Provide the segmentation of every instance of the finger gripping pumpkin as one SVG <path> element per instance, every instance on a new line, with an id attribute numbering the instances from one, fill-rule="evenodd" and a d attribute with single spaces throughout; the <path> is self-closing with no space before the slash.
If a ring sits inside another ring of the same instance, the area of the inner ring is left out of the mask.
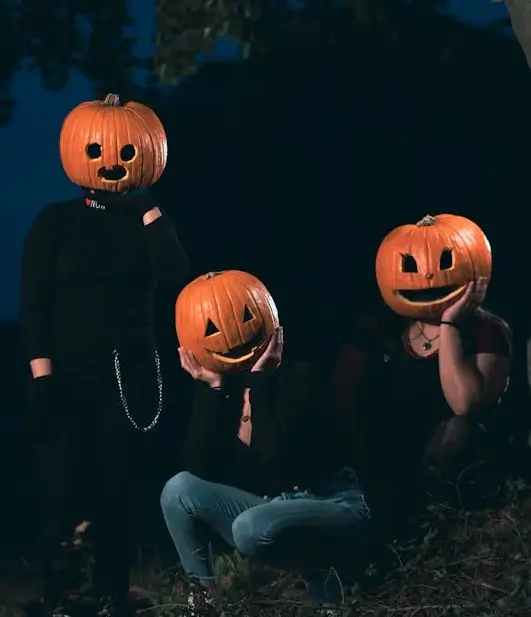
<path id="1" fill-rule="evenodd" d="M 108 94 L 103 101 L 94 101 L 82 103 L 72 110 L 64 120 L 60 135 L 60 155 L 63 167 L 70 180 L 81 187 L 119 193 L 153 185 L 161 176 L 167 163 L 167 140 L 164 128 L 158 117 L 148 106 L 135 102 L 120 103 L 119 97 L 115 94 Z"/>
<path id="2" fill-rule="evenodd" d="M 220 373 L 224 373 L 248 369 L 257 361 L 267 346 L 271 336 L 279 325 L 278 312 L 272 296 L 262 282 L 249 273 L 235 270 L 211 272 L 199 277 L 187 285 L 181 292 L 177 299 L 175 311 L 177 337 L 181 346 L 193 353 L 198 361 L 204 368 Z"/>
<path id="3" fill-rule="evenodd" d="M 492 266 L 492 260 L 490 243 L 480 227 L 465 217 L 448 214 L 434 216 L 427 215 L 416 224 L 403 225 L 390 232 L 381 243 L 376 258 L 376 276 L 381 295 L 389 307 L 397 313 L 410 318 L 436 322 L 440 319 L 444 311 L 462 297 L 469 282 L 485 276 L 490 281 Z"/>

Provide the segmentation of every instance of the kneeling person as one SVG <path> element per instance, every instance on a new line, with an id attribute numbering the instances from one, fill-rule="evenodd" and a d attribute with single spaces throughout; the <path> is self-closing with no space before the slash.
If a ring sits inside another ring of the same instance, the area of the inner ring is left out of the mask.
<path id="1" fill-rule="evenodd" d="M 353 545 L 359 554 L 371 518 L 355 473 L 346 464 L 348 457 L 340 436 L 330 430 L 320 378 L 315 368 L 307 364 L 283 362 L 283 333 L 273 299 L 263 284 L 252 275 L 237 271 L 224 271 L 199 277 L 185 288 L 177 300 L 176 321 L 181 365 L 198 383 L 190 429 L 184 449 L 186 469 L 168 481 L 160 498 L 167 525 L 185 571 L 203 587 L 212 587 L 215 581 L 209 547 L 219 545 L 219 541 L 274 567 L 316 572 L 321 568 L 340 567 L 351 558 Z"/>

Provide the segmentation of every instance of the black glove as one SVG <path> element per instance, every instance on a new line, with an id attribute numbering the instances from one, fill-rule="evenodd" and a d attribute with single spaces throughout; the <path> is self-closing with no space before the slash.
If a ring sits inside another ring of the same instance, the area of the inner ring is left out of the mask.
<path id="1" fill-rule="evenodd" d="M 57 420 L 59 416 L 59 410 L 56 392 L 56 385 L 53 375 L 47 375 L 32 379 L 29 385 L 28 398 L 27 428 L 29 433 L 41 441 L 47 439 L 51 434 L 57 430 Z"/>

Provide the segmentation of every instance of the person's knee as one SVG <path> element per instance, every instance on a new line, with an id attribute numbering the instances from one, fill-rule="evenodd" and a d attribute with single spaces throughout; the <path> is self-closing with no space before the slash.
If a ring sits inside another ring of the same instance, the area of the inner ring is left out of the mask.
<path id="1" fill-rule="evenodd" d="M 432 438 L 429 442 L 426 451 L 426 458 L 429 464 L 437 465 L 450 463 L 461 458 L 469 445 L 472 428 L 471 420 L 466 416 L 455 416 L 440 425 Z"/>
<path id="2" fill-rule="evenodd" d="M 163 513 L 181 511 L 188 514 L 193 513 L 197 506 L 199 496 L 201 491 L 200 486 L 203 481 L 189 472 L 183 471 L 174 476 L 166 482 L 160 497 L 160 502 Z"/>
<path id="3" fill-rule="evenodd" d="M 232 535 L 235 547 L 241 554 L 252 557 L 258 557 L 262 556 L 266 549 L 274 543 L 271 523 L 261 510 L 257 508 L 252 508 L 243 512 L 233 521 L 232 528 Z"/>

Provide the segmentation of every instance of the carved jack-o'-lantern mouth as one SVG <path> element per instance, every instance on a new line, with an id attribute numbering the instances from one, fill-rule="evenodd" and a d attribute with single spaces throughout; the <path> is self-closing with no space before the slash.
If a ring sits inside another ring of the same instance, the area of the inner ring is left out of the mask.
<path id="1" fill-rule="evenodd" d="M 108 182 L 117 182 L 123 179 L 127 176 L 127 171 L 124 166 L 119 165 L 115 165 L 109 168 L 105 167 L 99 168 L 98 172 L 98 176 L 104 180 Z"/>
<path id="2" fill-rule="evenodd" d="M 465 286 L 450 285 L 446 286 L 434 287 L 423 289 L 401 290 L 394 292 L 408 302 L 413 303 L 436 303 L 439 301 L 446 301 L 459 294 L 464 287 Z"/>
<path id="3" fill-rule="evenodd" d="M 264 335 L 263 328 L 259 328 L 261 329 L 246 343 L 230 349 L 228 352 L 223 353 L 211 351 L 208 352 L 217 360 L 223 363 L 232 364 L 244 362 L 252 358 L 256 351 L 261 345 L 264 339 Z"/>

